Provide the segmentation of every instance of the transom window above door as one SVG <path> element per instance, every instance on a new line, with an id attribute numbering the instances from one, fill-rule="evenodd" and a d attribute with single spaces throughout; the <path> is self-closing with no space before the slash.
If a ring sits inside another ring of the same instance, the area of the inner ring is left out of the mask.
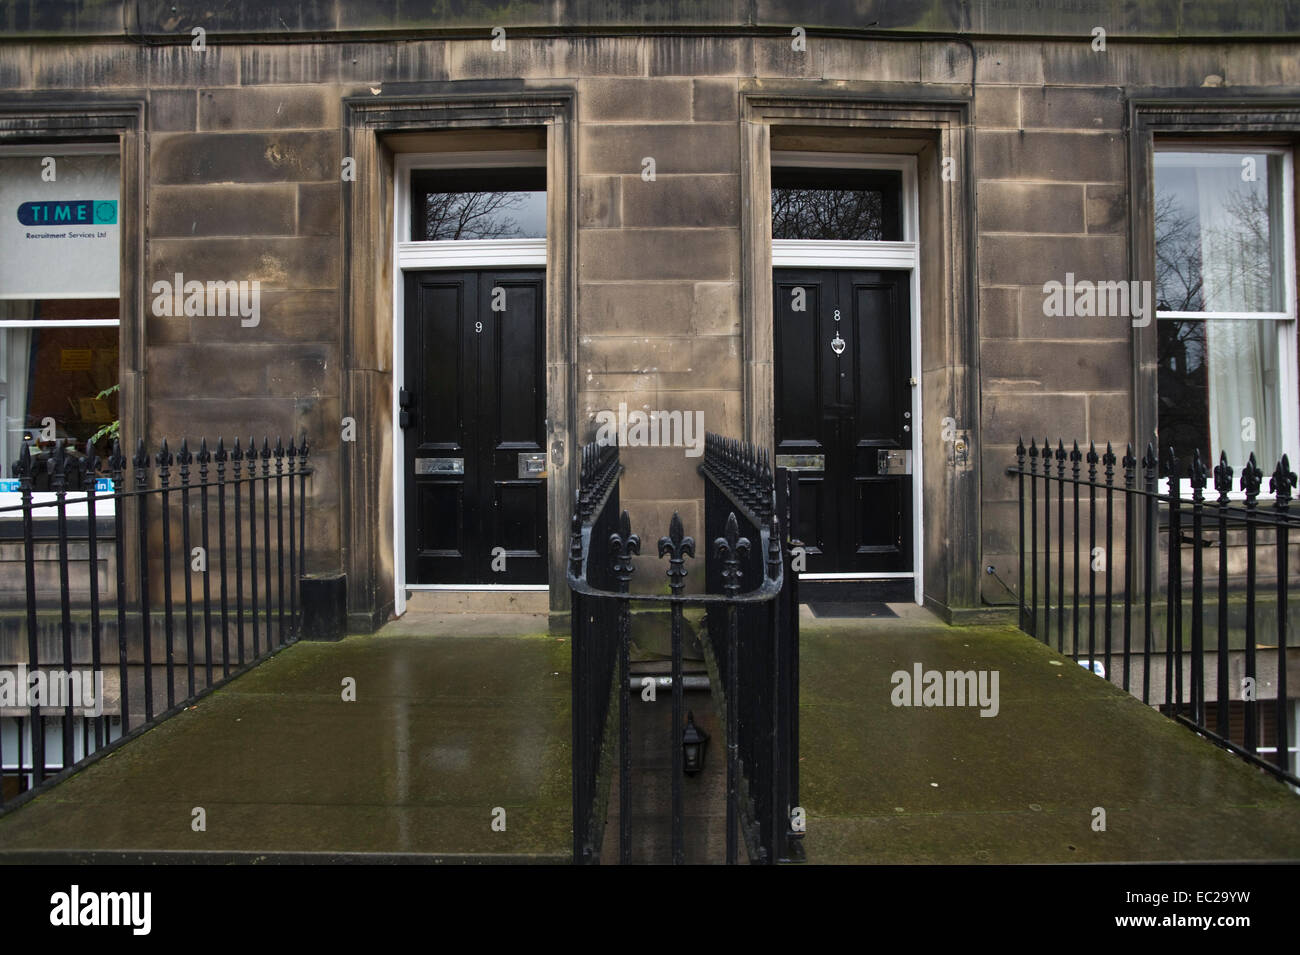
<path id="1" fill-rule="evenodd" d="M 903 174 L 900 170 L 837 169 L 802 166 L 779 166 L 774 163 L 771 171 L 772 235 L 773 240 L 857 241 L 900 241 L 904 238 L 902 211 Z"/>
<path id="2" fill-rule="evenodd" d="M 546 170 L 541 167 L 488 167 L 471 169 L 416 169 L 411 172 L 411 241 L 448 241 L 546 238 Z"/>

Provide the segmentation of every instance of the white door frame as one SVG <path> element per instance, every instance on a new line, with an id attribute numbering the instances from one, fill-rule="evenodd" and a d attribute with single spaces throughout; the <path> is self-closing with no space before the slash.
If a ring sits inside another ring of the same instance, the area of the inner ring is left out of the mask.
<path id="1" fill-rule="evenodd" d="M 772 268 L 890 269 L 910 272 L 911 402 L 913 437 L 912 509 L 913 537 L 913 570 L 910 574 L 872 573 L 799 574 L 802 580 L 856 580 L 914 578 L 914 602 L 923 605 L 923 466 L 921 368 L 919 210 L 916 157 L 911 155 L 789 151 L 771 151 L 771 165 L 843 169 L 847 168 L 900 171 L 903 182 L 901 209 L 903 241 L 892 242 L 811 240 L 772 240 Z"/>
<path id="2" fill-rule="evenodd" d="M 406 487 L 404 432 L 400 425 L 399 393 L 405 383 L 404 368 L 405 309 L 404 296 L 406 271 L 438 269 L 473 269 L 547 266 L 547 238 L 484 240 L 410 241 L 411 204 L 410 185 L 411 172 L 416 169 L 479 168 L 532 166 L 547 168 L 546 149 L 529 150 L 404 153 L 396 155 L 392 247 L 394 251 L 392 336 L 393 346 L 392 431 L 393 465 L 394 614 L 399 617 L 405 612 L 407 590 L 496 591 L 549 591 L 549 585 L 444 584 L 412 585 L 406 583 L 405 547 Z"/>

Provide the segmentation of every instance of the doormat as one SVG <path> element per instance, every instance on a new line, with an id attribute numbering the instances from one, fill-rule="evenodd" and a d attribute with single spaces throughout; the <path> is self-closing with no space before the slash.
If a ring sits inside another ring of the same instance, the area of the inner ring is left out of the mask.
<path id="1" fill-rule="evenodd" d="M 814 616 L 820 618 L 897 618 L 898 615 L 885 604 L 880 602 L 854 601 L 839 602 L 817 601 L 808 604 Z"/>

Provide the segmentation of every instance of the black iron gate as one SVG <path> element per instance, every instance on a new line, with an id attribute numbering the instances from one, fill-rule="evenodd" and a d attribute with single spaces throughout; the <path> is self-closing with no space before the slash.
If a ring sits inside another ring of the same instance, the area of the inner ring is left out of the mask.
<path id="1" fill-rule="evenodd" d="M 803 855 L 798 808 L 798 602 L 791 558 L 788 472 L 772 470 L 767 453 L 749 444 L 709 434 L 700 471 L 705 483 L 705 593 L 687 593 L 687 558 L 696 558 L 696 547 L 676 513 L 658 544 L 659 558 L 667 557 L 670 595 L 630 595 L 635 556 L 640 554 L 641 540 L 632 530 L 629 515 L 619 507 L 618 478 L 622 470 L 616 447 L 591 444 L 583 447 L 580 484 L 574 507 L 568 578 L 572 594 L 574 860 L 579 863 L 599 862 L 609 789 L 618 752 L 620 862 L 630 862 L 630 741 L 628 711 L 630 617 L 632 602 L 669 603 L 671 614 L 672 693 L 672 857 L 675 864 L 683 862 L 682 772 L 683 692 L 682 655 L 684 606 L 704 606 L 707 612 L 705 649 L 716 703 L 724 715 L 727 756 L 726 861 L 734 865 L 742 837 L 751 863 L 802 861 Z"/>

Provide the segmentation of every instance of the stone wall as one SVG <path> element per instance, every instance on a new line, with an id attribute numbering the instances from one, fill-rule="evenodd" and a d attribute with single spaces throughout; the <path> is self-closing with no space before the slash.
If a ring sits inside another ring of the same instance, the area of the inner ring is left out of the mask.
<path id="1" fill-rule="evenodd" d="M 806 53 L 792 50 L 789 28 L 655 36 L 613 31 L 513 35 L 502 52 L 493 52 L 487 19 L 457 20 L 451 34 L 417 36 L 378 13 L 383 4 L 324 4 L 323 28 L 303 6 L 287 30 L 353 30 L 380 18 L 392 37 L 312 39 L 238 35 L 277 30 L 249 5 L 238 20 L 163 15 L 166 5 L 145 3 L 138 24 L 151 42 L 123 42 L 121 21 L 73 3 L 85 18 L 57 23 L 21 4 L 0 5 L 0 109 L 91 99 L 145 99 L 145 288 L 180 271 L 188 278 L 260 280 L 264 291 L 260 325 L 246 329 L 236 320 L 152 317 L 149 298 L 126 305 L 124 336 L 143 321 L 142 403 L 148 437 L 308 433 L 314 443 L 313 569 L 346 568 L 339 420 L 348 413 L 342 312 L 348 256 L 382 259 L 388 251 L 344 247 L 342 220 L 349 184 L 340 182 L 342 102 L 347 97 L 401 97 L 450 80 L 469 93 L 547 87 L 576 91 L 577 283 L 574 441 L 588 440 L 599 409 L 702 410 L 710 431 L 745 432 L 742 249 L 742 95 L 772 90 L 909 102 L 940 92 L 968 94 L 974 72 L 974 182 L 952 181 L 953 202 L 975 202 L 977 296 L 979 421 L 969 421 L 979 465 L 983 559 L 960 572 L 973 582 L 986 562 L 1014 579 L 1014 484 L 1003 474 L 1019 434 L 1123 442 L 1134 439 L 1134 344 L 1126 319 L 1058 319 L 1042 314 L 1044 281 L 1131 278 L 1128 101 L 1155 92 L 1224 98 L 1294 94 L 1300 83 L 1300 48 L 1290 42 L 1161 42 L 1163 27 L 1112 31 L 1106 52 L 1092 50 L 1084 12 L 1075 38 L 1059 20 L 1048 38 L 949 39 L 906 32 L 950 28 L 957 8 L 921 5 L 898 38 L 809 33 Z M 658 537 L 674 509 L 699 528 L 697 462 L 676 449 L 629 449 L 622 495 L 644 538 Z M 1296 31 L 1279 6 L 1243 4 L 1237 26 L 1247 33 Z M 839 21 L 829 4 L 787 13 L 784 5 L 759 4 L 764 23 Z M 1020 17 L 980 14 L 1003 35 L 1044 21 L 1036 5 L 1021 5 Z M 698 22 L 742 24 L 748 4 L 701 5 Z M 1205 4 L 1182 4 L 1181 29 L 1220 30 Z M 522 26 L 554 24 L 552 5 L 523 6 Z M 212 30 L 203 53 L 190 48 L 190 26 L 207 22 Z M 923 340 L 927 366 L 949 352 L 951 341 Z M 655 158 L 656 181 L 641 178 L 645 156 Z M 932 286 L 955 298 L 965 291 L 941 280 Z M 902 4 L 866 4 L 896 16 Z M 581 5 L 560 4 L 563 23 Z"/>

